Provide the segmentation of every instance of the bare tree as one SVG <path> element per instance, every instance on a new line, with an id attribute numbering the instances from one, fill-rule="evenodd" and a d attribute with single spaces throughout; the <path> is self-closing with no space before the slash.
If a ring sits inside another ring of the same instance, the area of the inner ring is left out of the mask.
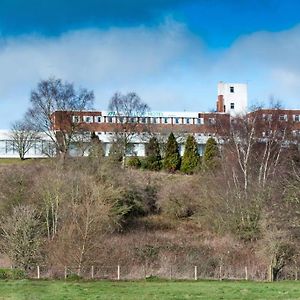
<path id="1" fill-rule="evenodd" d="M 129 94 L 123 95 L 119 93 L 115 93 L 111 99 L 109 105 L 109 110 L 113 112 L 117 119 L 117 123 L 115 129 L 114 142 L 122 147 L 117 147 L 121 150 L 122 160 L 122 164 L 124 168 L 126 155 L 131 146 L 133 139 L 137 136 L 139 132 L 146 131 L 147 125 L 147 120 L 144 115 L 150 110 L 149 106 L 141 100 L 139 96 L 135 92 L 130 92 Z"/>
<path id="2" fill-rule="evenodd" d="M 25 159 L 25 156 L 32 147 L 40 138 L 40 134 L 33 128 L 30 125 L 26 120 L 20 120 L 22 121 L 17 121 L 12 124 L 9 137 L 10 137 L 11 141 L 11 146 L 13 150 L 18 152 L 20 159 L 23 160 Z"/>
<path id="3" fill-rule="evenodd" d="M 32 90 L 30 100 L 31 106 L 27 113 L 27 118 L 29 123 L 35 130 L 43 133 L 48 136 L 55 146 L 57 155 L 64 159 L 74 138 L 76 132 L 80 126 L 80 122 L 74 120 L 74 114 L 77 114 L 86 109 L 90 109 L 93 106 L 94 96 L 93 92 L 85 89 L 81 89 L 75 90 L 73 83 L 64 82 L 60 79 L 50 78 L 49 79 L 40 81 L 37 86 L 36 89 Z"/>
<path id="4" fill-rule="evenodd" d="M 39 217 L 35 208 L 27 205 L 28 206 L 18 206 L 14 208 L 11 216 L 4 217 L 6 218 L 1 220 L 1 237 L 2 235 L 1 245 L 2 251 L 8 255 L 8 256 L 16 266 L 27 270 L 35 264 L 40 254 L 41 234 Z"/>
<path id="5" fill-rule="evenodd" d="M 264 188 L 270 178 L 275 175 L 282 159 L 284 149 L 291 143 L 293 143 L 292 130 L 292 123 L 288 116 L 277 102 L 269 109 L 256 108 L 246 116 L 237 116 L 231 120 L 231 128 L 230 135 L 231 139 L 232 151 L 236 156 L 240 171 L 242 172 L 243 182 L 243 188 L 246 195 L 250 182 L 255 183 Z M 236 170 L 233 170 L 233 175 L 238 185 L 238 174 Z"/>

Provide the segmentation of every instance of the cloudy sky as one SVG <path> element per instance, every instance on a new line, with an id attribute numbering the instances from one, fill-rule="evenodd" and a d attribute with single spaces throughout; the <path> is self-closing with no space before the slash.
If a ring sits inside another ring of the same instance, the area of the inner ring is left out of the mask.
<path id="1" fill-rule="evenodd" d="M 248 82 L 250 104 L 267 103 L 272 96 L 282 101 L 283 105 L 288 108 L 300 107 L 300 1 L 293 0 L 124 0 L 0 0 L 0 129 L 9 128 L 10 123 L 22 117 L 29 105 L 30 91 L 35 88 L 39 80 L 54 76 L 72 82 L 76 85 L 94 90 L 96 98 L 95 108 L 105 110 L 112 94 L 117 91 L 123 92 L 136 91 L 145 102 L 155 111 L 206 111 L 214 108 L 216 97 L 216 88 L 218 81 L 237 82 Z"/>

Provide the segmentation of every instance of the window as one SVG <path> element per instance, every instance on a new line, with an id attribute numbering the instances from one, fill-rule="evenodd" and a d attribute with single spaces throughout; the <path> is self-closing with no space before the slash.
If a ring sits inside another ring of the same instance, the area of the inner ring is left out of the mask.
<path id="1" fill-rule="evenodd" d="M 294 121 L 296 122 L 300 122 L 300 115 L 294 115 Z"/>
<path id="2" fill-rule="evenodd" d="M 152 118 L 152 122 L 153 124 L 157 123 L 157 122 L 156 118 Z"/>
<path id="3" fill-rule="evenodd" d="M 216 122 L 215 118 L 210 118 L 209 117 L 208 122 L 210 125 L 214 125 Z"/>
<path id="4" fill-rule="evenodd" d="M 87 123 L 92 123 L 93 121 L 93 117 L 89 116 L 83 116 L 83 121 Z"/>
<path id="5" fill-rule="evenodd" d="M 287 115 L 280 115 L 279 118 L 280 121 L 287 121 Z"/>
<path id="6" fill-rule="evenodd" d="M 167 124 L 168 122 L 168 118 L 165 117 L 164 119 L 164 123 Z"/>
<path id="7" fill-rule="evenodd" d="M 135 118 L 133 117 L 128 117 L 127 120 L 128 123 L 135 123 Z"/>
<path id="8" fill-rule="evenodd" d="M 72 122 L 75 123 L 79 123 L 80 121 L 80 116 L 72 116 Z"/>
<path id="9" fill-rule="evenodd" d="M 272 121 L 272 114 L 263 114 L 262 116 L 265 121 Z"/>
<path id="10" fill-rule="evenodd" d="M 203 124 L 203 120 L 201 118 L 197 118 L 196 120 L 196 124 L 200 125 Z"/>
<path id="11" fill-rule="evenodd" d="M 110 117 L 107 117 L 107 121 L 108 123 L 112 123 L 112 117 L 108 116 Z"/>
<path id="12" fill-rule="evenodd" d="M 230 109 L 234 109 L 235 107 L 234 103 L 230 103 Z"/>
<path id="13" fill-rule="evenodd" d="M 232 86 L 230 86 L 230 93 L 234 93 L 234 87 Z"/>
<path id="14" fill-rule="evenodd" d="M 144 123 L 142 124 L 146 123 L 146 119 L 147 118 L 143 117 L 140 119 L 140 123 Z"/>
<path id="15" fill-rule="evenodd" d="M 188 118 L 186 118 L 185 121 L 186 124 L 190 124 L 190 119 Z"/>
<path id="16" fill-rule="evenodd" d="M 179 124 L 179 118 L 175 118 L 175 124 Z"/>
<path id="17" fill-rule="evenodd" d="M 95 121 L 99 123 L 101 123 L 102 119 L 101 121 L 101 116 L 97 116 L 96 118 L 95 116 Z"/>

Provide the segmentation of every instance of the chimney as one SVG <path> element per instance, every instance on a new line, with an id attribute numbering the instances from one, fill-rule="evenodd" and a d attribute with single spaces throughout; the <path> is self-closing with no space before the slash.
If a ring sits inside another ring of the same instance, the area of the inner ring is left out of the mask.
<path id="1" fill-rule="evenodd" d="M 225 112 L 224 107 L 224 99 L 223 95 L 218 95 L 217 104 L 217 112 Z"/>

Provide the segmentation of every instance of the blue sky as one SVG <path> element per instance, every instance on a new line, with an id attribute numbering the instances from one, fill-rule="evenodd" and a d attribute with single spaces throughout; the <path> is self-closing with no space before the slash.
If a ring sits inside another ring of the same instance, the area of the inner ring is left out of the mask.
<path id="1" fill-rule="evenodd" d="M 214 107 L 216 96 L 216 88 L 218 81 L 245 82 L 249 84 L 249 103 L 267 103 L 271 96 L 281 100 L 285 106 L 291 108 L 300 107 L 300 19 L 299 14 L 300 2 L 288 0 L 241 0 L 237 1 L 223 0 L 153 0 L 149 1 L 139 0 L 72 0 L 0 0 L 0 128 L 9 128 L 11 122 L 20 118 L 28 107 L 30 92 L 40 79 L 56 76 L 95 91 L 96 98 L 95 107 L 99 109 L 106 109 L 109 99 L 115 91 L 127 92 L 136 91 L 150 106 L 153 110 L 180 111 L 184 110 L 197 111 L 207 111 Z"/>

